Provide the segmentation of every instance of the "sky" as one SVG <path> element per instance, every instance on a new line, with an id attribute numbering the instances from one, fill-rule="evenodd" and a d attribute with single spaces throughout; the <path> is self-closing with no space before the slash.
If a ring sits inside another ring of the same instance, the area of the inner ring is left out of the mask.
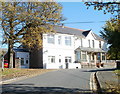
<path id="1" fill-rule="evenodd" d="M 91 6 L 88 10 L 87 7 L 83 2 L 59 2 L 63 7 L 62 13 L 63 15 L 67 20 L 66 20 L 62 23 L 65 23 L 64 26 L 75 28 L 80 29 L 86 30 L 90 30 L 90 29 L 95 33 L 98 35 L 99 35 L 100 30 L 102 30 L 103 25 L 104 27 L 105 22 L 99 22 L 101 21 L 105 21 L 109 20 L 112 16 L 111 14 L 104 14 L 103 11 L 95 11 L 93 7 Z M 8 48 L 7 47 L 6 45 L 1 45 L 0 43 L 0 47 L 4 48 Z M 91 21 L 95 23 L 75 23 L 78 22 L 91 22 Z M 0 42 L 2 39 L 1 35 L 2 35 L 0 31 Z M 1 27 L 0 25 L 0 30 L 2 30 Z M 70 24 L 67 23 L 72 23 Z"/>
<path id="2" fill-rule="evenodd" d="M 88 10 L 87 7 L 83 2 L 59 2 L 61 3 L 63 7 L 63 11 L 62 13 L 65 18 L 67 18 L 67 20 L 63 22 L 67 24 L 63 24 L 66 26 L 79 29 L 88 30 L 92 29 L 93 32 L 99 35 L 100 30 L 102 30 L 103 25 L 104 27 L 105 22 L 99 22 L 101 21 L 105 21 L 109 20 L 112 16 L 109 12 L 109 14 L 104 14 L 103 11 L 101 11 L 93 10 L 95 9 L 91 6 Z M 76 22 L 91 22 L 91 21 L 95 23 L 73 23 Z M 69 22 L 74 22 L 70 24 L 69 23 Z"/>

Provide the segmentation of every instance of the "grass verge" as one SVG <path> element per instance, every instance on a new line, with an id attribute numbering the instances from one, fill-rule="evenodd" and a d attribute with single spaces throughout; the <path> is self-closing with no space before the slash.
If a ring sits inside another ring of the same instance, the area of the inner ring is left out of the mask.
<path id="1" fill-rule="evenodd" d="M 120 70 L 115 70 L 114 72 L 118 75 L 120 76 Z"/>
<path id="2" fill-rule="evenodd" d="M 14 68 L 12 69 L 4 69 L 2 72 L 2 80 L 6 80 L 15 78 L 25 76 L 35 76 L 46 72 L 53 71 L 55 70 L 51 69 L 20 69 Z"/>

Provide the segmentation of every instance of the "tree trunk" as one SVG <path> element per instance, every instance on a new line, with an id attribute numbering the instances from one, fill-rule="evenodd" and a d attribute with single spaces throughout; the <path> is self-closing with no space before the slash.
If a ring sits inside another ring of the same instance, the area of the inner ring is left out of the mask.
<path id="1" fill-rule="evenodd" d="M 7 53 L 8 57 L 7 55 L 8 59 L 8 68 L 10 68 L 10 52 L 11 54 L 10 42 L 8 42 L 8 55 Z"/>
<path id="2" fill-rule="evenodd" d="M 11 41 L 9 41 L 8 44 L 8 68 L 13 68 L 13 54 L 12 47 L 13 49 L 12 45 L 13 46 Z"/>
<path id="3" fill-rule="evenodd" d="M 120 32 L 120 4 L 118 4 L 118 11 L 119 9 L 118 14 L 118 32 Z"/>
<path id="4" fill-rule="evenodd" d="M 117 61 L 118 59 L 118 51 L 116 49 L 115 58 Z"/>

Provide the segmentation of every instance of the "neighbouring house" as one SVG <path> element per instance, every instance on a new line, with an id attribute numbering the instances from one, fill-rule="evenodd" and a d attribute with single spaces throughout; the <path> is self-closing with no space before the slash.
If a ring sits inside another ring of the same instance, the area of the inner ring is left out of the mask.
<path id="1" fill-rule="evenodd" d="M 13 49 L 13 56 L 11 56 L 11 60 L 13 61 L 13 64 L 10 64 L 10 67 L 15 68 L 29 68 L 29 59 L 30 61 L 29 56 L 29 51 L 25 49 L 21 48 L 15 48 L 17 49 Z M 4 56 L 4 67 L 7 68 L 8 64 L 8 54 L 7 52 Z"/>
<path id="2" fill-rule="evenodd" d="M 106 41 L 101 38 L 90 30 L 84 31 L 86 30 L 75 29 L 73 28 L 56 26 L 55 25 L 54 30 L 57 32 L 53 33 L 49 33 L 43 34 L 43 48 L 38 51 L 39 50 L 34 50 L 31 52 L 30 59 L 30 67 L 32 68 L 36 68 L 53 69 L 62 69 L 69 68 L 67 69 L 81 68 L 83 64 L 91 65 L 95 65 L 100 63 L 104 63 L 106 61 L 106 57 L 107 45 Z"/>

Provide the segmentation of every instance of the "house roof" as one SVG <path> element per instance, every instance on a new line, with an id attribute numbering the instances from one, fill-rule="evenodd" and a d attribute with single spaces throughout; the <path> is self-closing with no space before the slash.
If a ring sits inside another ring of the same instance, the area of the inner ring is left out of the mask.
<path id="1" fill-rule="evenodd" d="M 91 30 L 86 31 L 82 32 L 82 34 L 86 37 L 89 33 Z"/>
<path id="2" fill-rule="evenodd" d="M 55 26 L 54 29 L 54 31 L 58 32 L 56 33 L 68 34 L 77 35 L 84 38 L 86 37 L 81 33 L 84 33 L 82 32 L 86 30 L 75 29 L 73 28 L 65 27 Z"/>
<path id="3" fill-rule="evenodd" d="M 91 30 L 84 30 L 72 28 L 64 26 L 65 27 L 59 26 L 54 26 L 54 29 L 52 30 L 56 31 L 56 33 L 69 34 L 76 35 L 80 37 L 84 38 L 88 35 Z M 99 40 L 104 41 L 101 37 L 94 33 L 93 33 L 95 37 L 96 40 Z"/>
<path id="4" fill-rule="evenodd" d="M 97 35 L 98 34 L 93 33 L 97 40 L 106 41 Z"/>
<path id="5" fill-rule="evenodd" d="M 30 52 L 26 49 L 22 49 L 16 48 L 18 49 L 12 49 L 16 52 Z"/>
<path id="6" fill-rule="evenodd" d="M 79 47 L 75 50 L 78 50 L 90 52 L 107 52 L 104 50 L 99 48 L 95 48 L 83 47 Z"/>

